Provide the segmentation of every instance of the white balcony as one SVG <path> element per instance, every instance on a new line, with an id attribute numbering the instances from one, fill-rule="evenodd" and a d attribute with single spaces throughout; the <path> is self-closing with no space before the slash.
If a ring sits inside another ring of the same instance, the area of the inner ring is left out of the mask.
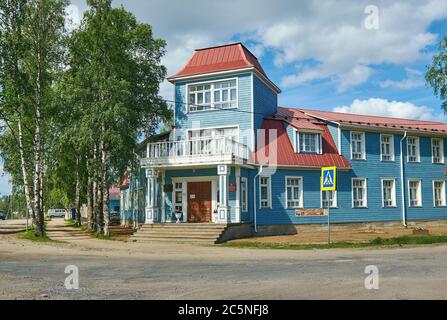
<path id="1" fill-rule="evenodd" d="M 179 166 L 224 164 L 239 164 L 248 163 L 250 156 L 250 152 L 248 147 L 243 144 L 226 137 L 210 137 L 190 140 L 176 141 L 153 143 L 149 143 L 147 147 L 147 158 L 140 159 L 142 168 L 155 167 L 168 167 Z"/>

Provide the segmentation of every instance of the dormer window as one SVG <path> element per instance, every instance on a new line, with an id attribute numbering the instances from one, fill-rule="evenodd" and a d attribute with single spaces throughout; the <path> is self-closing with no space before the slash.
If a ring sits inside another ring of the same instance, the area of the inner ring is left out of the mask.
<path id="1" fill-rule="evenodd" d="M 320 133 L 308 132 L 296 132 L 296 152 L 301 153 L 311 153 L 320 154 L 322 153 L 321 142 L 321 135 Z"/>
<path id="2" fill-rule="evenodd" d="M 201 83 L 187 86 L 188 90 L 188 112 L 195 112 L 213 110 L 217 110 L 237 108 L 237 82 L 236 78 L 231 80 L 214 82 Z"/>

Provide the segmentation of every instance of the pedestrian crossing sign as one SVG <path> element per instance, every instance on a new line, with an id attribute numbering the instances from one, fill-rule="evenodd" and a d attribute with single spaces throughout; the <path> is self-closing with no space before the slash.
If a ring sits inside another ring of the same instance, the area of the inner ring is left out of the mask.
<path id="1" fill-rule="evenodd" d="M 335 191 L 336 189 L 336 167 L 324 167 L 322 168 L 321 179 L 321 190 L 324 191 Z"/>

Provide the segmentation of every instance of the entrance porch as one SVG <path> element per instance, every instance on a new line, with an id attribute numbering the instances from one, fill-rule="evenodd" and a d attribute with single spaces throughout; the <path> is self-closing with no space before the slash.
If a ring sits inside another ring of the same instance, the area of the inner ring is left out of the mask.
<path id="1" fill-rule="evenodd" d="M 241 180 L 243 183 L 244 201 L 247 202 L 247 183 L 248 169 L 239 166 L 220 165 L 211 167 L 178 168 L 174 169 L 146 168 L 147 190 L 147 197 L 145 213 L 145 223 L 149 224 L 166 223 L 177 223 L 204 224 L 208 223 L 219 224 L 230 224 L 239 223 L 247 220 L 241 212 L 242 207 L 241 190 Z M 244 208 L 247 212 L 247 203 L 244 203 Z"/>

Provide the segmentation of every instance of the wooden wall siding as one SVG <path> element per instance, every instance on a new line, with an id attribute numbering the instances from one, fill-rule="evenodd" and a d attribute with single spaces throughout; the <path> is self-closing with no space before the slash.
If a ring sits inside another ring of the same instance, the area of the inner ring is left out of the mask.
<path id="1" fill-rule="evenodd" d="M 277 112 L 278 100 L 278 95 L 274 92 L 266 85 L 255 75 L 253 75 L 253 88 L 254 110 L 255 114 L 253 115 L 254 119 L 254 128 L 255 132 L 254 136 L 256 137 L 256 130 L 262 128 L 263 121 L 264 117 L 273 115 Z"/>
<path id="2" fill-rule="evenodd" d="M 399 142 L 403 135 L 394 135 L 395 162 L 380 162 L 380 133 L 367 132 L 365 137 L 366 145 L 367 161 L 351 160 L 352 170 L 338 171 L 338 190 L 337 194 L 338 208 L 331 209 L 331 220 L 335 223 L 364 222 L 393 221 L 401 221 L 402 217 L 401 187 L 400 178 L 400 155 Z M 404 143 L 405 179 L 405 193 L 407 209 L 407 220 L 426 220 L 447 219 L 447 208 L 434 208 L 433 201 L 432 181 L 437 179 L 446 180 L 446 176 L 444 172 L 445 164 L 432 164 L 431 153 L 431 137 L 420 137 L 421 163 L 416 164 L 406 163 L 406 147 Z M 327 217 L 295 217 L 295 209 L 286 209 L 285 176 L 303 176 L 304 196 L 304 208 L 317 208 L 321 206 L 320 183 L 320 170 L 284 170 L 280 169 L 272 177 L 272 209 L 258 209 L 257 221 L 260 225 L 277 224 L 300 224 L 327 223 Z M 368 207 L 364 209 L 352 209 L 352 197 L 351 180 L 355 177 L 367 177 L 368 199 Z M 408 197 L 407 180 L 412 178 L 422 179 L 422 186 L 423 208 L 408 208 Z M 382 208 L 382 189 L 381 178 L 396 178 L 396 208 Z M 350 130 L 342 130 L 342 150 L 345 157 L 350 159 Z M 444 152 L 446 152 L 446 141 L 444 141 Z M 259 208 L 259 192 L 257 198 L 257 204 Z M 249 217 L 253 222 L 253 216 Z"/>
<path id="3" fill-rule="evenodd" d="M 175 91 L 176 101 L 184 102 L 176 104 L 175 123 L 177 128 L 176 135 L 177 140 L 187 139 L 187 130 L 192 128 L 195 123 L 200 123 L 200 127 L 204 128 L 211 127 L 234 126 L 239 125 L 241 143 L 249 144 L 249 136 L 252 129 L 251 123 L 251 74 L 248 73 L 235 76 L 205 79 L 207 81 L 222 80 L 230 78 L 238 78 L 238 109 L 240 112 L 229 110 L 207 111 L 191 113 L 187 113 L 187 105 L 183 104 L 187 101 L 186 92 L 187 84 L 191 84 L 206 81 L 205 80 L 198 80 L 176 84 Z"/>
<path id="4" fill-rule="evenodd" d="M 338 151 L 340 152 L 339 147 L 340 149 L 338 137 L 339 135 L 338 127 L 339 126 L 328 123 L 327 125 L 330 133 L 336 146 L 337 146 Z M 351 158 L 346 158 L 349 159 Z"/>

